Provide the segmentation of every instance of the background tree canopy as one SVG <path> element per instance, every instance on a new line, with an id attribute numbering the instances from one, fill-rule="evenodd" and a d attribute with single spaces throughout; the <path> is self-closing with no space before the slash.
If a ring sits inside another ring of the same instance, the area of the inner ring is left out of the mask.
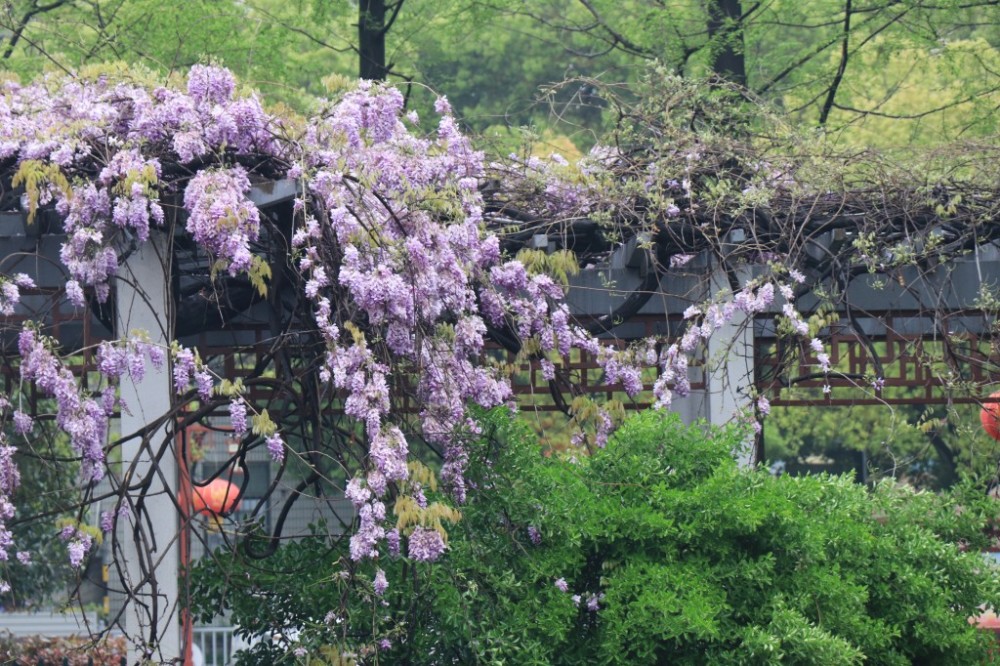
<path id="1" fill-rule="evenodd" d="M 858 145 L 898 146 L 986 136 L 994 131 L 998 89 L 997 29 L 1000 8 L 989 0 L 912 0 L 907 2 L 842 0 L 749 2 L 738 0 L 415 0 L 349 2 L 333 0 L 193 1 L 167 7 L 148 0 L 12 0 L 4 5 L 1 55 L 8 70 L 27 77 L 46 68 L 76 69 L 109 60 L 141 63 L 159 72 L 179 71 L 206 58 L 227 66 L 271 99 L 307 107 L 306 94 L 323 94 L 336 84 L 329 75 L 354 76 L 366 64 L 363 74 L 426 85 L 449 95 L 459 116 L 476 129 L 556 123 L 565 134 L 600 123 L 591 89 L 582 83 L 539 106 L 539 94 L 548 84 L 574 77 L 596 77 L 611 82 L 633 80 L 642 60 L 656 59 L 679 75 L 702 76 L 715 73 L 772 100 L 803 123 L 840 131 L 842 139 Z M 379 39 L 384 41 L 384 59 L 373 61 Z M 589 143 L 586 134 L 574 137 L 581 144 Z"/>

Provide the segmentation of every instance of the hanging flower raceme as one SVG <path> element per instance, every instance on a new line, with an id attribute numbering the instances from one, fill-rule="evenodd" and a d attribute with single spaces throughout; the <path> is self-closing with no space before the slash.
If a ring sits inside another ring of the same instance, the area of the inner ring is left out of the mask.
<path id="1" fill-rule="evenodd" d="M 227 169 L 201 171 L 191 179 L 185 190 L 184 205 L 189 214 L 186 228 L 194 240 L 226 264 L 229 274 L 233 275 L 250 270 L 252 261 L 250 243 L 258 240 L 260 225 L 259 211 L 246 195 L 252 188 L 246 172 L 240 165 Z"/>
<path id="2" fill-rule="evenodd" d="M 77 379 L 69 368 L 65 366 L 53 350 L 53 342 L 30 328 L 24 328 L 19 336 L 18 347 L 22 359 L 20 371 L 22 379 L 34 383 L 43 393 L 56 399 L 57 408 L 56 423 L 70 436 L 70 444 L 81 457 L 84 478 L 96 481 L 104 476 L 104 446 L 107 441 L 109 410 L 80 387 Z"/>

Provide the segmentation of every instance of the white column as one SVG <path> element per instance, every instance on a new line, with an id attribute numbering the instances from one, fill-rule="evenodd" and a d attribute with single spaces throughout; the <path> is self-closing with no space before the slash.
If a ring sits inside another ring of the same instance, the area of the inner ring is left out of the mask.
<path id="1" fill-rule="evenodd" d="M 741 312 L 737 312 L 731 321 L 725 324 L 710 337 L 707 344 L 704 373 L 705 389 L 694 391 L 686 398 L 676 400 L 673 408 L 689 423 L 702 419 L 715 426 L 722 426 L 739 418 L 741 408 L 748 405 L 754 378 L 754 335 L 752 318 Z M 731 298 L 732 292 L 725 271 L 716 267 L 707 277 L 708 299 L 714 301 Z M 735 454 L 741 465 L 748 465 L 752 460 L 752 437 Z M 750 277 L 742 274 L 741 279 Z"/>
<path id="2" fill-rule="evenodd" d="M 749 405 L 754 378 L 754 335 L 752 318 L 741 312 L 715 333 L 708 341 L 707 357 L 705 418 L 713 425 L 722 426 L 737 419 L 741 409 Z M 741 466 L 747 466 L 752 462 L 753 448 L 752 436 L 734 453 Z"/>
<path id="3" fill-rule="evenodd" d="M 121 544 L 117 575 L 112 574 L 112 581 L 124 579 L 131 594 L 126 600 L 125 627 L 129 642 L 128 664 L 139 664 L 146 658 L 153 663 L 173 662 L 181 657 L 181 637 L 178 603 L 178 585 L 180 558 L 178 513 L 168 491 L 176 491 L 178 478 L 176 458 L 172 446 L 157 462 L 151 457 L 162 447 L 171 430 L 164 426 L 150 437 L 131 440 L 122 445 L 122 470 L 125 475 L 132 466 L 131 482 L 151 476 L 152 482 L 147 491 L 132 490 L 130 496 L 133 505 L 142 497 L 142 515 L 130 513 L 127 520 L 122 520 L 118 533 Z M 117 286 L 117 336 L 126 337 L 134 330 L 146 331 L 152 343 L 166 346 L 172 337 L 171 322 L 172 317 L 168 270 L 167 239 L 162 233 L 153 231 L 150 240 L 128 258 L 121 270 Z M 125 405 L 121 415 L 121 433 L 125 438 L 170 412 L 172 390 L 170 373 L 166 367 L 160 373 L 148 367 L 143 381 L 134 382 L 126 378 L 121 382 L 121 397 Z M 151 570 L 154 580 L 145 579 Z"/>

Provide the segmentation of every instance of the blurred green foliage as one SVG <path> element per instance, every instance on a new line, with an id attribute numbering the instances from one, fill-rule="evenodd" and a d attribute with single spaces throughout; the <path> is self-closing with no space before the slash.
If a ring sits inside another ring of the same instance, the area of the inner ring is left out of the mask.
<path id="1" fill-rule="evenodd" d="M 831 0 L 752 3 L 735 1 L 577 0 L 407 0 L 387 35 L 387 60 L 417 111 L 430 107 L 427 87 L 449 96 L 460 116 L 476 131 L 539 125 L 572 137 L 578 145 L 588 146 L 606 119 L 605 109 L 588 79 L 612 83 L 634 81 L 647 60 L 656 60 L 673 73 L 696 78 L 711 73 L 725 48 L 743 56 L 746 85 L 805 125 L 816 125 L 833 84 L 837 89 L 825 128 L 847 145 L 892 147 L 982 138 L 996 132 L 1000 56 L 997 52 L 1000 8 L 989 2 L 892 3 L 853 8 L 849 31 L 845 33 L 844 3 Z M 338 77 L 357 76 L 357 3 L 328 0 L 193 0 L 165 5 L 151 0 L 100 0 L 44 3 L 39 0 L 10 0 L 0 14 L 0 61 L 4 69 L 25 79 L 47 69 L 76 70 L 107 61 L 140 64 L 158 73 L 181 72 L 199 60 L 225 64 L 273 103 L 278 101 L 308 113 L 312 97 L 336 90 Z M 713 27 L 713 16 L 726 5 L 740 11 L 740 20 Z M 579 81 L 549 96 L 548 85 L 568 79 Z"/>

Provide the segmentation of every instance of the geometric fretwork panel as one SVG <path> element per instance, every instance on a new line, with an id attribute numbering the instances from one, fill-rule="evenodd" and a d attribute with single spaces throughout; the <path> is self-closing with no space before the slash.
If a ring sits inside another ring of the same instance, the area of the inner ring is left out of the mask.
<path id="1" fill-rule="evenodd" d="M 817 353 L 800 341 L 777 337 L 765 322 L 758 323 L 755 344 L 755 369 L 757 390 L 768 395 L 774 405 L 922 404 L 971 403 L 981 399 L 991 385 L 1000 382 L 1000 355 L 989 318 L 978 312 L 962 311 L 935 318 L 922 314 L 888 313 L 878 316 L 868 316 L 852 325 L 846 320 L 819 335 L 830 357 L 831 371 L 827 376 L 822 373 Z"/>
<path id="2" fill-rule="evenodd" d="M 651 407 L 655 400 L 652 391 L 658 372 L 655 368 L 645 369 L 643 376 L 643 391 L 631 399 L 625 394 L 620 385 L 609 385 L 605 382 L 604 373 L 591 354 L 574 348 L 567 359 L 559 359 L 556 355 L 550 358 L 557 370 L 557 374 L 567 381 L 557 383 L 563 394 L 563 399 L 568 401 L 579 395 L 601 400 L 618 399 L 627 410 L 639 410 Z M 601 343 L 610 347 L 623 348 L 635 340 L 656 337 L 664 345 L 676 340 L 677 332 L 683 321 L 682 316 L 668 317 L 662 315 L 639 315 L 631 317 L 626 324 L 615 329 L 614 333 L 622 337 L 601 339 Z M 559 407 L 552 396 L 549 381 L 544 378 L 540 362 L 520 362 L 515 368 L 512 383 L 513 391 L 522 408 L 542 412 L 557 411 Z M 689 379 L 693 390 L 705 389 L 703 359 L 696 359 L 690 363 Z M 505 354 L 507 362 L 514 362 L 514 354 Z"/>

